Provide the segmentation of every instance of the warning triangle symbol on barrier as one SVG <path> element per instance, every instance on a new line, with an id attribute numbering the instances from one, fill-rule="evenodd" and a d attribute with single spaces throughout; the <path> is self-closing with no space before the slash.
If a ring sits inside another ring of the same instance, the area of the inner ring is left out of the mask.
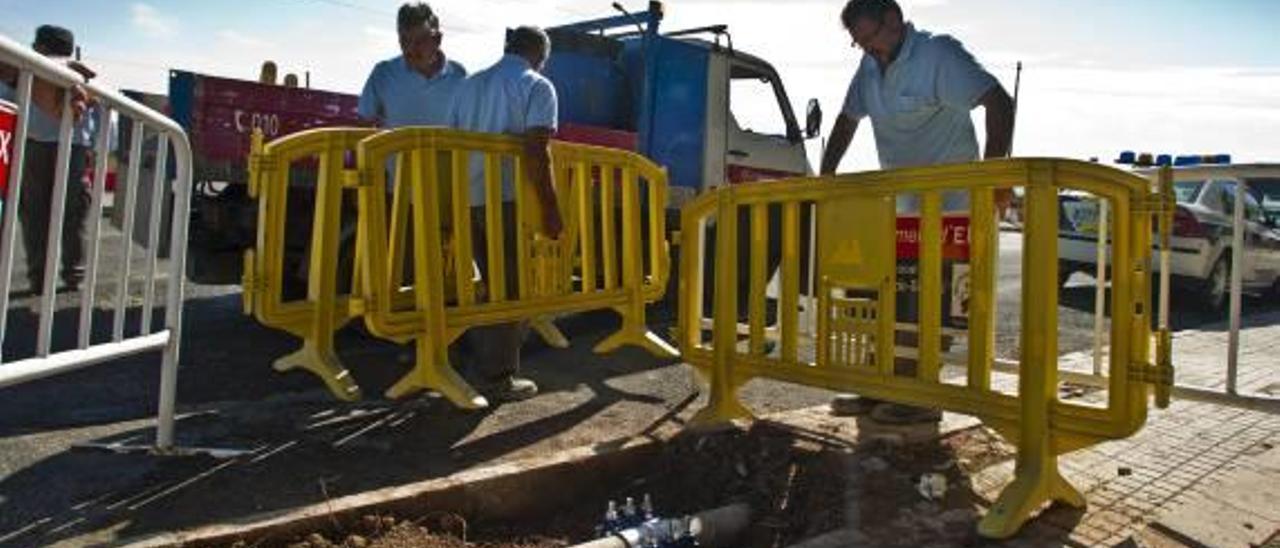
<path id="1" fill-rule="evenodd" d="M 830 256 L 829 261 L 834 264 L 850 265 L 859 264 L 864 262 L 864 255 L 859 242 L 855 239 L 841 239 Z"/>

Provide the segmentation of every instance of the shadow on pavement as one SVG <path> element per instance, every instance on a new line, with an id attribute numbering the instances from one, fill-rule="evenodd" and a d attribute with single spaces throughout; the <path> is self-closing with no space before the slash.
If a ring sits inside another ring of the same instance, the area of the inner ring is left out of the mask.
<path id="1" fill-rule="evenodd" d="M 1171 287 L 1170 327 L 1174 331 L 1193 329 L 1209 331 L 1226 331 L 1228 327 L 1228 310 L 1214 311 L 1207 310 L 1195 302 L 1195 295 L 1175 286 Z M 1280 299 L 1264 296 L 1256 296 L 1245 294 L 1242 299 L 1242 327 L 1250 327 L 1268 324 L 1266 318 L 1257 318 L 1252 316 L 1280 311 Z M 1096 291 L 1093 283 L 1078 285 L 1070 285 L 1060 290 L 1059 296 L 1060 306 L 1092 314 L 1096 303 Z M 1107 304 L 1104 314 L 1110 318 L 1110 288 L 1106 293 Z M 1158 291 L 1153 291 L 1151 303 L 1158 303 Z"/>
<path id="2" fill-rule="evenodd" d="M 15 437 L 7 445 L 56 444 L 42 449 L 50 455 L 0 479 L 0 545 L 45 545 L 110 530 L 110 537 L 93 542 L 148 535 L 296 507 L 364 491 L 440 477 L 520 451 L 569 430 L 620 402 L 662 406 L 673 399 L 615 388 L 609 379 L 642 372 L 663 364 L 634 349 L 587 359 L 589 348 L 618 324 L 612 313 L 584 314 L 558 322 L 576 343 L 570 351 L 548 351 L 535 339 L 526 344 L 526 374 L 538 382 L 544 395 L 506 410 L 500 407 L 481 412 L 462 412 L 433 396 L 394 402 L 376 399 L 408 368 L 396 359 L 402 347 L 373 340 L 348 327 L 339 337 L 338 348 L 367 395 L 364 403 L 335 402 L 314 377 L 304 373 L 281 375 L 270 368 L 271 360 L 297 348 L 297 341 L 240 315 L 238 294 L 188 300 L 178 407 L 189 412 L 177 426 L 179 446 L 246 449 L 251 453 L 227 461 L 203 457 L 161 457 L 64 446 L 74 442 L 150 444 L 154 428 L 107 424 L 155 416 L 159 354 L 116 362 L 0 391 L 0 437 Z M 74 327 L 75 310 L 60 311 L 58 320 Z M 94 321 L 109 331 L 109 313 L 104 312 Z M 83 428 L 68 441 L 60 429 Z M 20 315 L 10 322 L 36 322 Z"/>

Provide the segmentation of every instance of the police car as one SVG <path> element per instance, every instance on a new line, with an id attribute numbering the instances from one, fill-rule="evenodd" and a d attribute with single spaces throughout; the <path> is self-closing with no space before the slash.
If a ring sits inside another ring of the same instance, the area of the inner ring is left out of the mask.
<path id="1" fill-rule="evenodd" d="M 1231 164 L 1229 156 L 1159 156 L 1153 162 L 1148 154 L 1123 153 L 1117 163 L 1133 164 L 1136 173 L 1154 180 L 1161 165 L 1173 165 L 1176 202 L 1171 245 L 1171 281 L 1199 304 L 1210 309 L 1222 309 L 1229 296 L 1233 250 L 1233 221 L 1236 185 L 1246 184 L 1242 286 L 1247 294 L 1270 294 L 1269 298 L 1280 299 L 1280 212 L 1280 164 Z M 1060 198 L 1060 282 L 1064 285 L 1074 273 L 1096 276 L 1098 217 L 1097 200 L 1087 195 L 1066 192 Z M 1157 257 L 1153 262 L 1153 271 L 1160 271 Z"/>

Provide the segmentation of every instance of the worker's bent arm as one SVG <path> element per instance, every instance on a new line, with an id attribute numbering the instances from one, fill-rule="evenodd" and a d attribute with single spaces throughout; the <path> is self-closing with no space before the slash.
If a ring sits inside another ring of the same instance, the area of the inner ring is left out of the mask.
<path id="1" fill-rule="evenodd" d="M 825 175 L 834 174 L 850 143 L 856 131 L 859 121 L 841 113 L 837 117 L 822 158 L 820 174 Z"/>
<path id="2" fill-rule="evenodd" d="M 998 84 L 980 98 L 979 103 L 985 108 L 987 141 L 984 155 L 985 159 L 1003 158 L 1009 156 L 1013 127 L 1013 105 L 1012 100 L 1002 87 Z M 995 191 L 994 200 L 1002 217 L 1013 202 L 1013 193 L 1011 189 L 1003 188 Z"/>
<path id="3" fill-rule="evenodd" d="M 36 77 L 33 82 L 31 101 L 34 106 L 55 120 L 60 119 L 64 97 L 62 88 Z M 80 86 L 73 87 L 72 105 L 77 118 L 87 107 L 89 97 L 86 91 Z M 19 71 L 14 67 L 6 65 L 0 65 L 0 81 L 16 90 L 18 83 Z"/>
<path id="4" fill-rule="evenodd" d="M 540 206 L 542 222 L 542 230 L 545 235 L 555 238 L 559 236 L 562 229 L 562 223 L 555 194 L 549 146 L 552 130 L 545 127 L 535 127 L 527 130 L 524 136 L 525 158 L 524 166 L 526 178 L 533 186 Z"/>
<path id="5" fill-rule="evenodd" d="M 979 104 L 985 108 L 987 141 L 984 153 L 984 159 L 1002 158 L 1008 156 L 1010 150 L 1013 127 L 1013 105 L 1012 100 L 1002 86 L 997 84 L 979 99 Z"/>

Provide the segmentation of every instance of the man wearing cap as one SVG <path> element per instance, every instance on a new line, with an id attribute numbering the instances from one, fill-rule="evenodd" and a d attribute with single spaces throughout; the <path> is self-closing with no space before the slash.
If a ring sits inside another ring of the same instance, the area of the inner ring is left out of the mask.
<path id="1" fill-rule="evenodd" d="M 562 222 L 553 190 L 549 142 L 558 125 L 556 90 L 550 80 L 539 73 L 550 55 L 550 39 L 544 31 L 535 27 L 519 27 L 509 32 L 504 56 L 494 65 L 468 78 L 457 95 L 450 118 L 452 127 L 468 131 L 518 136 L 524 140 L 523 169 L 529 190 L 540 211 L 540 230 L 545 237 L 557 238 L 562 230 Z M 527 326 L 522 323 L 470 329 L 465 342 L 470 348 L 469 374 L 479 378 L 481 391 L 500 400 L 519 400 L 537 395 L 537 386 L 533 381 L 519 377 L 520 352 Z M 483 158 L 472 156 L 470 168 L 470 201 L 475 260 L 482 275 L 489 283 L 485 231 L 486 211 Z M 503 165 L 503 222 L 507 251 L 516 249 L 515 235 L 514 178 L 510 168 Z M 516 295 L 516 272 L 515 255 L 509 251 L 505 268 L 507 295 Z"/>
<path id="2" fill-rule="evenodd" d="M 841 12 L 841 21 L 855 48 L 865 51 L 850 84 L 843 107 L 835 123 L 820 166 L 823 174 L 834 173 L 862 119 L 871 119 L 881 169 L 890 169 L 979 160 L 979 148 L 969 112 L 981 105 L 985 110 L 987 140 L 983 158 L 1002 158 L 1008 153 L 1012 131 L 1012 101 L 998 81 L 954 38 L 916 29 L 912 23 L 904 21 L 902 10 L 895 0 L 849 0 Z M 895 423 L 939 421 L 939 411 L 879 402 L 866 398 L 851 400 L 841 396 L 832 406 L 840 414 L 870 413 L 877 421 Z M 943 210 L 968 210 L 967 192 L 946 192 L 943 197 Z M 917 195 L 900 196 L 898 204 L 899 213 L 918 213 Z M 914 362 L 899 363 L 898 374 L 914 375 L 916 366 Z M 900 344 L 915 345 L 915 333 L 904 333 Z M 1004 204 L 1011 196 L 1002 192 L 997 198 Z"/>
<path id="3" fill-rule="evenodd" d="M 358 102 L 358 115 L 379 127 L 388 128 L 421 125 L 445 125 L 454 94 L 466 74 L 465 68 L 455 61 L 448 59 L 441 49 L 442 36 L 438 18 L 428 4 L 419 2 L 402 4 L 397 15 L 397 26 L 401 55 L 378 63 L 367 79 Z"/>
<path id="4" fill-rule="evenodd" d="M 27 262 L 27 274 L 31 290 L 36 293 L 42 289 L 61 120 L 63 112 L 63 89 L 36 78 L 32 91 L 32 107 L 30 111 L 19 210 Z M 83 87 L 75 86 L 70 91 L 70 102 L 74 123 L 72 131 L 61 250 L 61 276 L 67 289 L 77 289 L 82 278 L 84 243 L 85 214 L 89 203 L 89 192 L 83 182 L 87 157 L 96 124 L 95 116 L 87 112 L 92 103 Z M 71 58 L 75 50 L 74 37 L 70 30 L 52 25 L 42 25 L 37 30 L 32 48 L 38 53 L 56 61 L 62 62 L 88 80 L 94 76 L 93 71 Z M 0 67 L 0 99 L 16 100 L 17 71 L 11 67 Z"/>

